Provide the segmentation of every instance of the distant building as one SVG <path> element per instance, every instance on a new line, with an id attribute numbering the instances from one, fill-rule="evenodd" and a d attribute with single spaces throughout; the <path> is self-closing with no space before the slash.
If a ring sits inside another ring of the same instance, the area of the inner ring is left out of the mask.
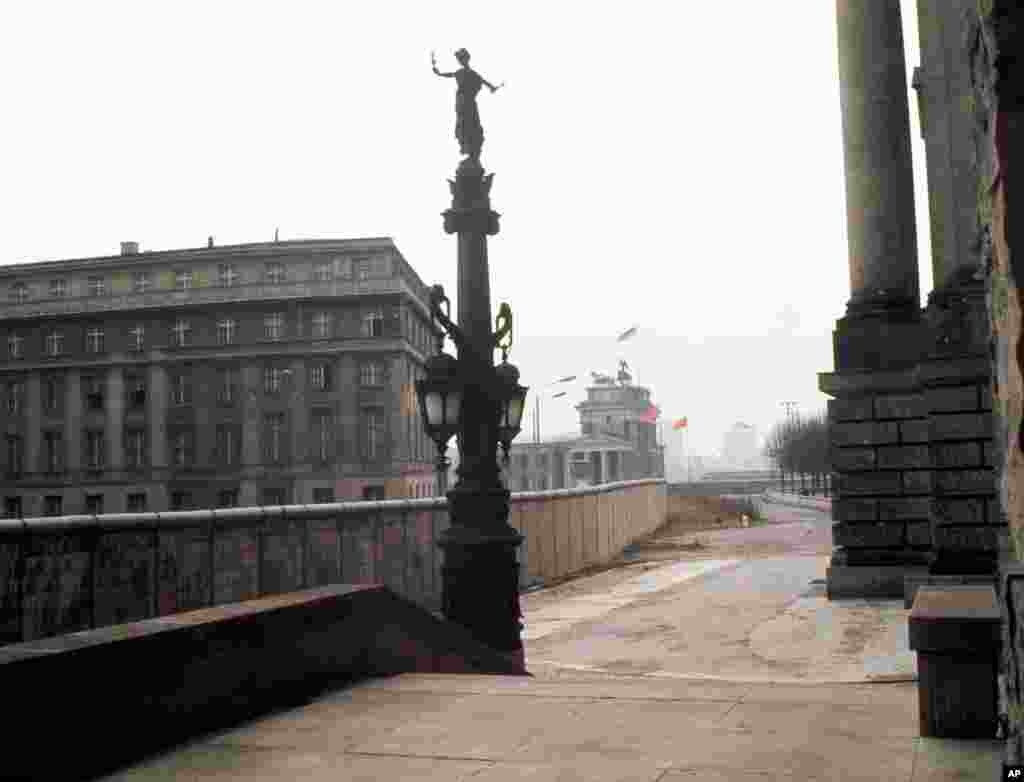
<path id="1" fill-rule="evenodd" d="M 10 516 L 176 509 L 432 495 L 436 449 L 423 432 L 412 388 L 435 344 L 428 309 L 428 290 L 389 238 L 289 241 L 152 252 L 139 252 L 136 243 L 126 242 L 117 256 L 14 265 L 0 268 L 0 293 L 6 300 L 0 315 L 0 464 L 4 510 Z"/>
<path id="2" fill-rule="evenodd" d="M 754 426 L 740 422 L 734 425 L 724 436 L 722 454 L 723 461 L 730 466 L 754 468 L 760 466 L 762 461 L 758 446 L 757 430 Z"/>

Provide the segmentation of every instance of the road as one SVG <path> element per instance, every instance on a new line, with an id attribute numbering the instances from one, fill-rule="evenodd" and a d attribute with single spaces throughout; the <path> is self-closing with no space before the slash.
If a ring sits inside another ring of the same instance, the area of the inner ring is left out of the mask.
<path id="1" fill-rule="evenodd" d="M 831 550 L 831 520 L 826 513 L 802 508 L 766 506 L 766 523 L 754 527 L 680 533 L 670 529 L 632 549 L 616 568 L 523 596 L 525 646 L 529 670 L 539 675 L 557 676 L 560 671 L 585 671 L 596 674 L 715 679 L 756 682 L 844 682 L 912 679 L 916 662 L 907 647 L 907 612 L 900 601 L 827 601 L 824 592 L 825 572 Z"/>

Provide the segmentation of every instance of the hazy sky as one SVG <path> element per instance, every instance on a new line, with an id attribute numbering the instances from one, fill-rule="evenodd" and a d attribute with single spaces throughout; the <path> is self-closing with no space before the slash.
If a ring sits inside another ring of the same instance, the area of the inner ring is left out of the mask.
<path id="1" fill-rule="evenodd" d="M 507 88 L 478 99 L 486 134 L 483 163 L 495 175 L 492 204 L 503 215 L 501 233 L 490 242 L 493 306 L 506 299 L 514 307 L 517 342 L 510 357 L 535 389 L 563 375 L 614 371 L 620 355 L 630 361 L 636 380 L 649 385 L 666 418 L 688 415 L 693 450 L 718 450 L 724 430 L 740 419 L 766 430 L 782 413 L 779 401 L 795 399 L 806 413 L 825 407 L 816 373 L 832 370 L 831 331 L 849 296 L 834 2 L 823 0 L 721 4 L 653 2 L 230 2 L 36 2 L 5 7 L 0 205 L 5 215 L 0 264 L 113 254 L 122 240 L 139 240 L 143 251 L 202 246 L 210 234 L 221 244 L 300 238 L 391 236 L 425 281 L 455 290 L 455 240 L 442 231 L 440 212 L 449 206 L 448 179 L 460 157 L 453 135 L 454 82 L 433 76 L 428 55 L 435 48 L 443 71 L 456 67 L 451 51 L 466 46 L 478 71 Z M 543 407 L 544 436 L 576 430 L 582 382 Z M 921 255 L 928 257 L 923 149 L 911 100 Z M 908 74 L 918 62 L 916 15 L 904 0 Z M 618 346 L 615 334 L 636 323 L 637 338 Z M 932 289 L 930 267 L 922 263 L 921 292 Z"/>

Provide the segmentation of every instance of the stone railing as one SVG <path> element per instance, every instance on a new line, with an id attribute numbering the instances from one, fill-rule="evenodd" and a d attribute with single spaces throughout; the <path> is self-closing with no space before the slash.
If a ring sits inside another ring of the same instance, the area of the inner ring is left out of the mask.
<path id="1" fill-rule="evenodd" d="M 446 498 L 172 512 L 0 520 L 0 644 L 35 639 L 329 584 L 385 584 L 396 592 L 434 611 L 440 607 L 442 554 L 434 542 L 449 523 Z M 615 557 L 629 541 L 656 529 L 665 521 L 665 483 L 659 479 L 601 485 L 585 489 L 513 494 L 510 523 L 525 536 L 519 554 L 523 587 L 554 579 Z"/>

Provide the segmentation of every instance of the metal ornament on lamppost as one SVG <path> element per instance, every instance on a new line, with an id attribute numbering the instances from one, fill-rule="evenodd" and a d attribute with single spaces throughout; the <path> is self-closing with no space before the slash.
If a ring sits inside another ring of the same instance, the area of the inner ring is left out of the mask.
<path id="1" fill-rule="evenodd" d="M 495 370 L 498 377 L 497 401 L 498 405 L 498 438 L 503 451 L 503 462 L 507 466 L 509 462 L 509 452 L 512 440 L 521 432 L 520 425 L 525 406 L 525 400 L 529 389 L 518 383 L 520 372 L 514 365 L 507 363 L 507 351 L 503 351 L 503 361 Z"/>
<path id="2" fill-rule="evenodd" d="M 437 464 L 439 487 L 443 493 L 446 489 L 446 479 L 449 462 L 446 453 L 449 440 L 458 431 L 462 404 L 462 386 L 458 378 L 458 361 L 442 351 L 426 361 L 426 378 L 415 381 L 415 388 L 425 429 L 428 435 L 434 442 L 438 450 Z"/>

